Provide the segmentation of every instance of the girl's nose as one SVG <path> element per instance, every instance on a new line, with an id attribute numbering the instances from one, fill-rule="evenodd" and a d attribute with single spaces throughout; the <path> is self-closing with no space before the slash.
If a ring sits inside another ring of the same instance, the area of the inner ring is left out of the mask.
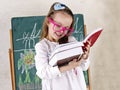
<path id="1" fill-rule="evenodd" d="M 60 33 L 64 33 L 64 30 L 61 30 Z"/>
<path id="2" fill-rule="evenodd" d="M 62 27 L 59 31 L 59 33 L 62 33 L 60 34 L 64 33 L 64 31 Z"/>

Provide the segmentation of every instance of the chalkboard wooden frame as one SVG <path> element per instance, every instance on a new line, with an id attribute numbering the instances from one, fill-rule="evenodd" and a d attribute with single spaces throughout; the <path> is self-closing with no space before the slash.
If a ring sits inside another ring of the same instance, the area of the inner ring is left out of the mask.
<path id="1" fill-rule="evenodd" d="M 12 90 L 16 90 L 16 86 L 15 77 L 15 70 L 14 63 L 15 65 L 14 60 L 14 55 L 13 51 L 14 52 L 13 45 L 13 41 L 12 37 L 13 39 L 12 30 L 10 30 L 10 47 L 9 52 L 10 66 L 11 74 L 12 86 Z M 90 72 L 90 67 L 87 72 L 88 72 L 88 77 L 89 85 L 87 85 L 87 89 L 90 90 L 92 90 L 91 87 Z M 86 25 L 84 25 L 84 35 L 88 34 L 87 33 L 86 30 L 87 32 L 86 28 Z"/>
<path id="2" fill-rule="evenodd" d="M 15 75 L 14 68 L 14 64 L 13 51 L 13 46 L 12 41 L 13 43 L 12 38 L 12 30 L 10 30 L 10 43 L 9 54 L 10 64 L 11 76 L 12 86 L 12 90 L 16 90 L 15 87 Z"/>

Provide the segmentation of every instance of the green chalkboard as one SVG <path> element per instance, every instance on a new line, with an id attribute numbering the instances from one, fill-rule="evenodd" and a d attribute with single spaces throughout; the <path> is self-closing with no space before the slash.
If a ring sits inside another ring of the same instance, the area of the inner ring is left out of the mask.
<path id="1" fill-rule="evenodd" d="M 15 17 L 11 19 L 12 31 L 12 38 L 13 52 L 14 66 L 15 84 L 15 89 L 18 90 L 41 90 L 41 81 L 36 75 L 35 63 L 34 58 L 35 53 L 34 48 L 35 44 L 39 41 L 41 29 L 45 16 L 31 16 L 29 17 Z M 73 34 L 76 38 L 79 41 L 83 40 L 85 36 L 84 35 L 84 24 L 83 15 L 81 14 L 75 14 L 74 17 L 75 17 L 74 30 L 75 30 Z M 89 85 L 88 76 L 88 72 L 84 72 L 86 83 L 88 85 Z"/>

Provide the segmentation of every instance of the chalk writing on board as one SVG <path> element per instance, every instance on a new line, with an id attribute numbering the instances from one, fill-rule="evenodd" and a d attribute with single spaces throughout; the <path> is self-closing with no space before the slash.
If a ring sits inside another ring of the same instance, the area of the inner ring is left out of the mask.
<path id="1" fill-rule="evenodd" d="M 23 32 L 23 34 L 21 38 L 16 39 L 17 42 L 22 41 L 22 45 L 23 44 L 25 48 L 20 50 L 14 50 L 17 52 L 18 51 L 22 51 L 28 47 L 30 50 L 31 46 L 34 47 L 35 45 L 35 40 L 37 37 L 38 39 L 41 31 L 41 30 L 42 29 L 38 30 L 38 33 L 36 28 L 37 24 L 38 23 L 35 23 L 33 29 L 31 33 L 29 32 L 25 33 L 27 32 Z M 31 44 L 32 42 L 32 46 Z"/>
<path id="2" fill-rule="evenodd" d="M 77 34 L 73 36 L 75 36 L 75 37 L 78 41 L 82 40 L 84 36 L 83 35 L 83 31 L 84 25 L 80 24 L 82 25 L 79 25 L 80 18 L 78 17 L 76 17 L 74 24 L 74 31 L 75 29 L 74 34 Z M 77 36 L 76 37 L 76 35 L 77 35 Z"/>
<path id="3" fill-rule="evenodd" d="M 79 17 L 76 17 L 76 19 L 74 25 L 74 29 L 75 29 L 74 33 L 81 33 L 83 28 L 83 26 L 82 25 L 78 27 L 79 23 L 78 25 Z M 80 28 L 79 29 L 79 27 L 80 27 Z"/>

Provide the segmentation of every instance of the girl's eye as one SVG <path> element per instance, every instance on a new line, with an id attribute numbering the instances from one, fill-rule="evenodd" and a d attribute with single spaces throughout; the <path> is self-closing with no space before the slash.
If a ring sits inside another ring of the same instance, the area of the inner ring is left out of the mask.
<path id="1" fill-rule="evenodd" d="M 56 25 L 59 29 L 61 26 L 62 25 L 56 24 Z"/>

